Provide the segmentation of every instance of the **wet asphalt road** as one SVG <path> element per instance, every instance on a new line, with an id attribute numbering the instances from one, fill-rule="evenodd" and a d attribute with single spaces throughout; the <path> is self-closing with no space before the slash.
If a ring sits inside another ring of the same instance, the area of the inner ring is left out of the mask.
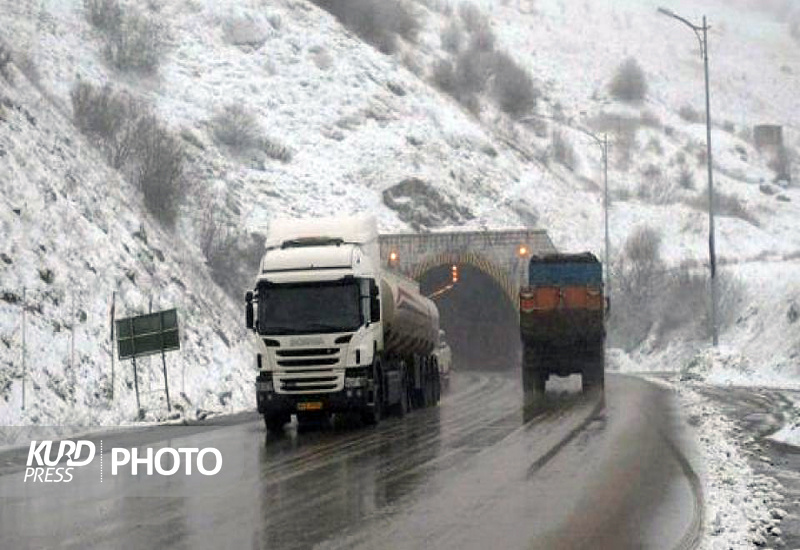
<path id="1" fill-rule="evenodd" d="M 378 427 L 336 426 L 302 431 L 291 425 L 282 438 L 268 437 L 258 416 L 245 415 L 207 427 L 160 427 L 105 439 L 102 472 L 99 456 L 88 466 L 76 469 L 71 484 L 23 483 L 24 469 L 20 454 L 0 458 L 0 548 L 426 548 L 564 548 L 689 548 L 696 542 L 704 505 L 691 464 L 681 442 L 677 406 L 668 392 L 634 377 L 608 376 L 605 398 L 581 395 L 579 379 L 571 379 L 549 386 L 547 398 L 525 409 L 518 375 L 457 373 L 440 406 L 383 421 Z M 112 475 L 110 447 L 215 447 L 223 454 L 223 469 L 216 475 L 132 476 L 126 467 Z"/>

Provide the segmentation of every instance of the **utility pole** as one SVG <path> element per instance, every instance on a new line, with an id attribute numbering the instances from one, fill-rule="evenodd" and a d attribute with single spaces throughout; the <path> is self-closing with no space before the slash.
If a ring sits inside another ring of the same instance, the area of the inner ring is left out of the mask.
<path id="1" fill-rule="evenodd" d="M 695 25 L 684 18 L 667 9 L 659 7 L 657 12 L 673 18 L 690 27 L 699 41 L 701 53 L 704 63 L 706 119 L 707 155 L 708 191 L 709 231 L 709 254 L 711 301 L 711 321 L 712 341 L 714 346 L 718 346 L 718 282 L 716 270 L 715 234 L 714 215 L 713 164 L 711 140 L 710 91 L 709 80 L 709 69 L 707 32 L 710 27 L 707 24 L 705 14 L 702 20 L 702 26 Z"/>

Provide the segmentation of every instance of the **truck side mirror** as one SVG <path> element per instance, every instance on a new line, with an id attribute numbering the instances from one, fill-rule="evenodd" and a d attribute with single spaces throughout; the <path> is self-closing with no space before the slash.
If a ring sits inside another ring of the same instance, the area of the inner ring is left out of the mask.
<path id="1" fill-rule="evenodd" d="M 249 330 L 254 328 L 254 316 L 253 295 L 253 291 L 248 291 L 245 296 L 246 306 L 245 314 L 246 320 L 246 326 Z"/>
<path id="2" fill-rule="evenodd" d="M 372 297 L 370 303 L 370 318 L 371 322 L 379 322 L 381 319 L 381 306 L 380 299 L 376 297 Z"/>
<path id="3" fill-rule="evenodd" d="M 381 307 L 379 295 L 379 288 L 374 280 L 370 280 L 370 322 L 379 322 L 381 319 Z"/>

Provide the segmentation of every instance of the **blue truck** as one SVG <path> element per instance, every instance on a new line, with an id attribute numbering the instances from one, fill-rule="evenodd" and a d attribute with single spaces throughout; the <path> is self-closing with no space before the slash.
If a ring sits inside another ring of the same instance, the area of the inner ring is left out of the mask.
<path id="1" fill-rule="evenodd" d="M 602 265 L 592 253 L 569 254 L 557 253 L 530 258 L 528 285 L 520 289 L 520 330 L 523 352 L 523 382 L 526 392 L 543 395 L 549 376 L 581 375 L 583 392 L 604 390 L 604 358 L 606 301 L 604 297 Z"/>

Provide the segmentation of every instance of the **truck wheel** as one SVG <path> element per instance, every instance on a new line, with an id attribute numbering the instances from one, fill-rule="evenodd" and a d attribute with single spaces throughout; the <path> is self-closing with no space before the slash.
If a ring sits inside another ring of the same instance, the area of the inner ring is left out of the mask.
<path id="1" fill-rule="evenodd" d="M 401 371 L 401 393 L 400 398 L 397 404 L 393 406 L 393 411 L 398 417 L 403 418 L 408 410 L 410 409 L 410 400 L 408 384 L 408 378 L 405 363 L 401 363 L 400 369 Z"/>
<path id="2" fill-rule="evenodd" d="M 434 392 L 432 372 L 430 362 L 426 366 L 424 378 L 424 407 L 431 407 L 434 403 Z"/>
<path id="3" fill-rule="evenodd" d="M 540 366 L 542 362 L 541 357 L 543 351 L 525 345 L 523 349 L 523 363 L 522 367 L 523 381 L 523 388 L 526 393 L 530 393 L 537 397 L 545 394 L 547 375 Z"/>
<path id="4" fill-rule="evenodd" d="M 600 349 L 595 351 L 590 363 L 584 367 L 582 374 L 582 389 L 584 393 L 596 390 L 604 391 L 604 349 L 600 345 Z"/>
<path id="5" fill-rule="evenodd" d="M 546 392 L 546 374 L 539 370 L 535 370 L 530 374 L 532 374 L 533 391 L 535 395 L 544 395 Z"/>
<path id="6" fill-rule="evenodd" d="M 361 412 L 362 422 L 367 425 L 377 425 L 382 417 L 383 394 L 383 388 L 382 371 L 379 360 L 376 360 L 373 369 L 373 405 L 365 407 Z"/>
<path id="7" fill-rule="evenodd" d="M 604 387 L 604 376 L 603 361 L 595 362 L 584 370 L 582 374 L 582 391 L 585 393 L 597 390 L 603 391 Z"/>
<path id="8" fill-rule="evenodd" d="M 435 405 L 439 403 L 441 396 L 441 382 L 438 361 L 434 356 L 432 363 L 433 383 L 433 404 Z"/>
<path id="9" fill-rule="evenodd" d="M 265 414 L 264 417 L 265 425 L 268 432 L 274 434 L 282 434 L 284 425 L 290 421 L 288 415 L 280 414 Z"/>

